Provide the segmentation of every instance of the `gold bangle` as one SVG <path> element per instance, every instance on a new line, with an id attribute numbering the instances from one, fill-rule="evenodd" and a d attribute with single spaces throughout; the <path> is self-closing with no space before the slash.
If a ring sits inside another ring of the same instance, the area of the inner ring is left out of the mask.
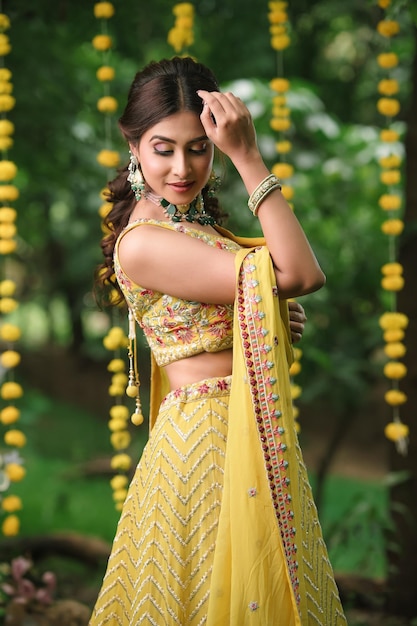
<path id="1" fill-rule="evenodd" d="M 251 194 L 248 201 L 248 206 L 254 216 L 257 216 L 258 210 L 260 205 L 269 194 L 273 191 L 277 189 L 281 190 L 281 184 L 278 178 L 274 174 L 270 174 L 264 179 L 259 184 Z"/>

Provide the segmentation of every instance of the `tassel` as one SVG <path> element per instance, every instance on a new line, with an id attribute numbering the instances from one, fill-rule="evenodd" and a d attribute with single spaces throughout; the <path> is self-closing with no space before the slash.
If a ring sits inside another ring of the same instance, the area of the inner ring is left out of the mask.
<path id="1" fill-rule="evenodd" d="M 139 374 L 137 366 L 137 351 L 136 328 L 136 323 L 132 309 L 129 307 L 129 326 L 128 337 L 129 341 L 128 348 L 129 370 L 129 377 L 126 392 L 127 396 L 135 399 L 136 405 L 135 411 L 131 416 L 131 420 L 134 425 L 138 426 L 143 423 L 144 419 L 141 406 L 139 390 L 140 385 Z"/>

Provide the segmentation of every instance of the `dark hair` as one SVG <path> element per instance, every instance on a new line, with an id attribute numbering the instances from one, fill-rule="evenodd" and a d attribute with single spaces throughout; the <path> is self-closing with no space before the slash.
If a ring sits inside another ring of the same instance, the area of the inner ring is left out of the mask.
<path id="1" fill-rule="evenodd" d="M 127 142 L 137 144 L 146 131 L 166 117 L 181 111 L 191 111 L 201 115 L 203 104 L 201 98 L 196 94 L 197 90 L 218 91 L 219 89 L 216 79 L 208 68 L 189 57 L 175 57 L 157 62 L 152 62 L 136 74 L 129 91 L 127 104 L 119 122 L 120 129 Z M 127 166 L 120 170 L 116 178 L 108 183 L 109 193 L 107 199 L 113 206 L 103 221 L 106 234 L 103 238 L 101 244 L 105 262 L 98 268 L 96 284 L 102 291 L 100 299 L 105 304 L 105 287 L 110 285 L 119 290 L 113 271 L 113 255 L 115 243 L 120 233 L 127 224 L 135 203 L 135 199 L 130 184 L 127 180 L 128 171 Z M 219 221 L 225 215 L 221 212 L 217 198 L 209 196 L 205 187 L 202 191 L 206 210 Z"/>

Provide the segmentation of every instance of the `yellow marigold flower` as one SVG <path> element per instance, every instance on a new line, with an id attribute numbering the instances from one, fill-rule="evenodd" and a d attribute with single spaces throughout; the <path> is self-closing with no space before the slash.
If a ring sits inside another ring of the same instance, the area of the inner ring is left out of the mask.
<path id="1" fill-rule="evenodd" d="M 284 10 L 288 7 L 288 2 L 275 0 L 271 0 L 273 1 L 268 2 L 268 6 L 269 10 L 274 11 L 279 11 Z"/>
<path id="2" fill-rule="evenodd" d="M 285 154 L 291 151 L 292 147 L 292 145 L 290 141 L 284 140 L 282 141 L 276 142 L 275 147 L 277 152 L 281 154 Z"/>
<path id="3" fill-rule="evenodd" d="M 396 262 L 385 263 L 381 268 L 381 272 L 386 276 L 395 275 L 401 275 L 403 272 L 403 267 L 400 263 Z"/>
<path id="4" fill-rule="evenodd" d="M 126 429 L 126 421 L 122 419 L 113 419 L 108 422 L 108 426 L 111 431 L 114 432 L 121 431 Z"/>
<path id="5" fill-rule="evenodd" d="M 407 397 L 405 393 L 399 390 L 395 389 L 391 389 L 386 392 L 384 398 L 385 396 L 385 400 L 389 405 L 394 406 L 398 406 L 405 403 L 407 401 Z"/>
<path id="6" fill-rule="evenodd" d="M 285 131 L 289 129 L 291 125 L 291 122 L 289 118 L 272 118 L 270 121 L 270 125 L 273 130 L 278 131 Z"/>
<path id="7" fill-rule="evenodd" d="M 393 185 L 398 184 L 401 180 L 401 172 L 398 170 L 389 170 L 381 172 L 380 177 L 381 182 L 386 185 Z"/>
<path id="8" fill-rule="evenodd" d="M 289 372 L 290 376 L 294 376 L 298 375 L 301 371 L 302 367 L 299 361 L 294 361 L 290 367 Z"/>
<path id="9" fill-rule="evenodd" d="M 388 291 L 399 291 L 403 289 L 404 285 L 404 277 L 397 275 L 389 275 L 391 276 L 386 276 L 381 280 L 381 284 L 382 288 Z"/>
<path id="10" fill-rule="evenodd" d="M 398 65 L 398 61 L 399 61 L 397 53 L 389 52 L 387 53 L 382 53 L 377 56 L 377 62 L 379 66 L 385 69 L 390 69 Z"/>
<path id="11" fill-rule="evenodd" d="M 108 371 L 113 372 L 121 372 L 125 371 L 126 365 L 124 360 L 120 358 L 116 358 L 114 359 L 113 359 L 109 362 L 107 367 Z"/>
<path id="12" fill-rule="evenodd" d="M 284 11 L 280 10 L 278 11 L 272 11 L 268 13 L 268 18 L 270 23 L 273 24 L 283 24 L 287 22 L 288 22 L 288 14 Z"/>
<path id="13" fill-rule="evenodd" d="M 122 327 L 114 326 L 108 331 L 108 336 L 109 336 L 120 343 L 119 347 L 123 347 L 125 345 L 126 335 Z"/>
<path id="14" fill-rule="evenodd" d="M 284 78 L 275 78 L 270 81 L 270 88 L 278 93 L 284 93 L 289 90 L 290 86 L 290 81 Z"/>
<path id="15" fill-rule="evenodd" d="M 104 1 L 102 2 L 97 2 L 94 6 L 94 16 L 98 19 L 103 18 L 101 19 L 106 19 L 110 18 L 114 15 L 115 11 L 113 4 L 110 2 Z"/>
<path id="16" fill-rule="evenodd" d="M 3 498 L 1 502 L 1 506 L 4 511 L 8 513 L 12 513 L 18 510 L 22 510 L 22 502 L 20 497 L 15 495 L 10 495 Z"/>
<path id="17" fill-rule="evenodd" d="M 378 84 L 378 92 L 386 96 L 391 96 L 397 94 L 399 91 L 399 85 L 397 80 L 393 79 L 382 79 Z"/>
<path id="18" fill-rule="evenodd" d="M 294 194 L 294 190 L 292 186 L 286 185 L 282 185 L 282 187 L 281 192 L 287 201 L 291 200 L 293 198 Z"/>
<path id="19" fill-rule="evenodd" d="M 405 336 L 405 332 L 403 330 L 399 329 L 389 329 L 385 331 L 383 335 L 384 341 L 388 343 L 401 341 L 403 340 Z"/>
<path id="20" fill-rule="evenodd" d="M 11 77 L 12 79 L 12 74 L 10 70 L 7 68 L 0 68 L 0 81 L 10 81 Z"/>
<path id="21" fill-rule="evenodd" d="M 13 145 L 13 143 L 14 143 L 12 138 L 5 136 L 0 136 L 0 150 L 2 150 L 2 151 L 10 149 Z"/>
<path id="22" fill-rule="evenodd" d="M 113 499 L 117 502 L 124 502 L 125 499 L 127 494 L 127 490 L 125 489 L 118 489 L 113 492 Z"/>
<path id="23" fill-rule="evenodd" d="M 399 134 L 398 132 L 391 129 L 384 129 L 380 131 L 380 137 L 381 141 L 386 142 L 395 142 L 399 140 Z"/>
<path id="24" fill-rule="evenodd" d="M 392 0 L 378 0 L 378 6 L 383 9 L 389 8 L 387 7 L 390 6 Z"/>
<path id="25" fill-rule="evenodd" d="M 131 439 L 131 434 L 126 430 L 124 431 L 117 431 L 112 433 L 110 439 L 112 445 L 114 449 L 119 450 L 126 449 L 130 445 Z"/>
<path id="26" fill-rule="evenodd" d="M 10 313 L 14 311 L 18 308 L 18 303 L 15 299 L 11 298 L 1 298 L 0 301 L 0 312 L 4 314 Z"/>
<path id="27" fill-rule="evenodd" d="M 107 66 L 102 66 L 96 71 L 96 76 L 98 80 L 104 82 L 113 80 L 115 76 L 115 71 L 113 67 Z"/>
<path id="28" fill-rule="evenodd" d="M 10 207 L 1 207 L 0 210 L 0 222 L 4 222 L 8 223 L 13 222 L 15 221 L 17 216 L 17 212 L 14 208 Z"/>
<path id="29" fill-rule="evenodd" d="M 290 388 L 291 392 L 291 396 L 292 400 L 294 400 L 301 396 L 302 390 L 301 386 L 293 384 L 291 384 Z"/>
<path id="30" fill-rule="evenodd" d="M 404 344 L 400 342 L 390 342 L 384 346 L 384 351 L 387 356 L 391 359 L 398 359 L 403 357 L 406 353 L 406 348 Z"/>
<path id="31" fill-rule="evenodd" d="M 377 102 L 377 108 L 380 113 L 385 116 L 392 117 L 398 114 L 400 110 L 400 104 L 398 100 L 394 98 L 380 98 Z"/>
<path id="32" fill-rule="evenodd" d="M 398 34 L 400 30 L 400 26 L 398 22 L 394 20 L 385 19 L 380 21 L 377 25 L 377 30 L 379 34 L 385 37 L 390 37 L 394 36 Z"/>
<path id="33" fill-rule="evenodd" d="M 99 34 L 94 37 L 92 41 L 92 44 L 95 49 L 99 51 L 105 51 L 111 48 L 112 46 L 112 39 L 109 35 Z"/>
<path id="34" fill-rule="evenodd" d="M 11 350 L 7 350 L 2 353 L 0 357 L 0 361 L 3 367 L 10 369 L 15 367 L 19 364 L 21 360 L 21 356 L 17 351 Z"/>
<path id="35" fill-rule="evenodd" d="M 129 416 L 129 409 L 124 405 L 115 405 L 110 408 L 110 409 L 109 413 L 112 419 L 119 419 L 128 420 Z"/>
<path id="36" fill-rule="evenodd" d="M 384 374 L 387 378 L 397 380 L 401 379 L 405 377 L 407 373 L 407 367 L 403 363 L 394 361 L 389 361 L 384 367 Z"/>
<path id="37" fill-rule="evenodd" d="M 124 305 L 124 300 L 120 300 L 120 295 L 116 289 L 114 289 L 110 292 L 109 297 L 109 301 L 111 305 L 123 307 Z M 124 345 L 124 347 L 127 347 L 127 340 Z"/>
<path id="38" fill-rule="evenodd" d="M 175 27 L 169 30 L 167 38 L 168 43 L 172 46 L 178 54 L 182 49 L 192 45 L 194 42 L 194 37 L 192 31 L 185 29 L 181 29 Z"/>
<path id="39" fill-rule="evenodd" d="M 97 105 L 98 110 L 102 113 L 113 113 L 117 110 L 118 104 L 117 99 L 111 96 L 103 96 L 98 100 Z"/>
<path id="40" fill-rule="evenodd" d="M 112 377 L 112 384 L 117 385 L 123 386 L 123 387 L 127 385 L 128 379 L 127 375 L 123 372 L 116 372 Z"/>
<path id="41" fill-rule="evenodd" d="M 176 19 L 176 22 L 175 27 L 182 30 L 191 30 L 193 26 L 193 17 L 191 16 L 181 16 Z"/>
<path id="42" fill-rule="evenodd" d="M 5 184 L 7 185 L 0 185 L 0 201 L 6 202 L 10 201 L 11 202 L 16 201 L 19 196 L 19 190 L 13 185 L 9 185 Z"/>
<path id="43" fill-rule="evenodd" d="M 4 436 L 4 440 L 7 445 L 20 448 L 25 446 L 27 441 L 26 437 L 23 432 L 17 429 L 13 429 L 7 431 Z"/>
<path id="44" fill-rule="evenodd" d="M 271 170 L 271 171 L 274 175 L 278 177 L 278 178 L 285 179 L 289 178 L 293 176 L 294 170 L 293 166 L 287 163 L 278 163 L 274 165 L 273 166 Z"/>
<path id="45" fill-rule="evenodd" d="M 7 381 L 2 384 L 0 388 L 0 393 L 1 397 L 5 400 L 13 400 L 19 398 L 23 395 L 23 389 L 20 384 L 13 381 Z"/>
<path id="46" fill-rule="evenodd" d="M 0 254 L 5 255 L 13 253 L 16 249 L 17 245 L 17 241 L 10 239 L 3 239 L 5 240 L 0 240 Z"/>
<path id="47" fill-rule="evenodd" d="M 194 15 L 194 7 L 192 3 L 184 2 L 180 3 L 178 3 L 174 6 L 172 11 L 175 16 L 182 17 L 193 17 Z"/>
<path id="48" fill-rule="evenodd" d="M 110 480 L 110 484 L 113 490 L 115 490 L 122 489 L 126 487 L 128 483 L 128 478 L 124 475 L 116 475 Z"/>
<path id="49" fill-rule="evenodd" d="M 21 336 L 21 332 L 19 327 L 13 324 L 5 323 L 0 328 L 0 337 L 5 341 L 11 342 L 15 342 L 19 340 Z"/>
<path id="50" fill-rule="evenodd" d="M 384 234 L 391 235 L 395 236 L 401 234 L 404 228 L 404 222 L 399 219 L 391 219 L 384 221 L 381 225 L 381 229 Z"/>
<path id="51" fill-rule="evenodd" d="M 303 352 L 301 348 L 295 347 L 294 349 L 293 347 L 294 358 L 295 360 L 299 360 L 302 358 Z"/>
<path id="52" fill-rule="evenodd" d="M 1 224 L 0 225 L 0 238 L 5 239 L 12 239 L 16 235 L 17 231 L 16 225 L 13 223 L 3 223 Z"/>
<path id="53" fill-rule="evenodd" d="M 124 394 L 124 390 L 125 390 L 124 386 L 111 384 L 108 389 L 108 394 L 112 397 L 122 396 Z"/>
<path id="54" fill-rule="evenodd" d="M 274 107 L 281 107 L 286 105 L 287 99 L 285 95 L 277 95 L 272 98 L 272 103 Z"/>
<path id="55" fill-rule="evenodd" d="M 14 406 L 10 405 L 0 410 L 0 422 L 5 425 L 9 425 L 14 423 L 19 420 L 20 414 L 20 410 Z"/>
<path id="56" fill-rule="evenodd" d="M 100 217 L 103 219 L 108 215 L 112 208 L 112 203 L 106 202 L 101 205 L 98 212 Z"/>
<path id="57" fill-rule="evenodd" d="M 270 35 L 273 36 L 280 36 L 286 34 L 287 30 L 287 26 L 280 24 L 271 24 L 269 28 Z"/>
<path id="58" fill-rule="evenodd" d="M 16 290 L 16 284 L 13 280 L 9 279 L 5 279 L 0 282 L 0 296 L 5 297 L 9 296 L 13 296 Z"/>
<path id="59" fill-rule="evenodd" d="M 379 320 L 379 324 L 382 329 L 385 330 L 403 329 L 407 328 L 409 322 L 408 318 L 405 314 L 398 312 L 386 312 L 380 316 Z"/>
<path id="60" fill-rule="evenodd" d="M 0 30 L 7 30 L 9 27 L 10 29 L 10 22 L 9 18 L 6 14 L 2 13 L 0 13 Z"/>
<path id="61" fill-rule="evenodd" d="M 98 163 L 104 167 L 113 168 L 117 167 L 120 163 L 120 156 L 118 152 L 113 150 L 104 149 L 99 152 L 97 156 Z"/>
<path id="62" fill-rule="evenodd" d="M 0 34 L 0 56 L 5 56 L 11 52 L 12 46 L 11 48 L 9 37 L 3 34 Z"/>
<path id="63" fill-rule="evenodd" d="M 99 193 L 99 196 L 101 200 L 108 200 L 110 193 L 110 191 L 108 187 L 105 187 L 101 189 Z"/>
<path id="64" fill-rule="evenodd" d="M 396 168 L 400 166 L 402 161 L 401 157 L 399 155 L 391 154 L 391 155 L 384 157 L 380 158 L 379 160 L 379 164 L 384 168 Z"/>
<path id="65" fill-rule="evenodd" d="M 272 116 L 275 117 L 282 118 L 286 118 L 290 116 L 291 110 L 287 107 L 282 107 L 274 106 L 272 110 Z"/>
<path id="66" fill-rule="evenodd" d="M 5 471 L 10 481 L 14 482 L 18 482 L 22 480 L 25 476 L 26 472 L 25 468 L 21 465 L 16 463 L 10 463 L 5 466 Z"/>
<path id="67" fill-rule="evenodd" d="M 4 81 L 0 81 L 0 94 L 11 94 L 13 91 L 13 87 L 12 83 Z"/>
<path id="68" fill-rule="evenodd" d="M 397 210 L 401 209 L 402 199 L 399 195 L 393 194 L 383 194 L 379 199 L 379 204 L 380 208 L 386 211 Z"/>
<path id="69" fill-rule="evenodd" d="M 15 98 L 9 94 L 4 94 L 0 95 L 0 112 L 7 112 L 13 109 L 15 105 Z M 0 51 L 0 55 L 1 57 L 1 53 Z"/>
<path id="70" fill-rule="evenodd" d="M 19 518 L 15 515 L 11 514 L 6 517 L 3 521 L 2 526 L 2 532 L 4 536 L 15 536 L 19 533 L 20 527 L 20 523 Z"/>
<path id="71" fill-rule="evenodd" d="M 124 471 L 128 471 L 131 466 L 131 459 L 129 455 L 125 453 L 121 453 L 112 457 L 111 461 L 111 465 L 112 469 Z"/>
<path id="72" fill-rule="evenodd" d="M 291 40 L 289 36 L 285 34 L 281 35 L 271 36 L 271 47 L 275 50 L 283 50 L 289 46 L 291 42 Z"/>
<path id="73" fill-rule="evenodd" d="M 409 433 L 409 428 L 404 424 L 400 422 L 392 422 L 387 424 L 384 431 L 387 438 L 388 439 L 395 442 L 396 441 L 407 438 Z"/>

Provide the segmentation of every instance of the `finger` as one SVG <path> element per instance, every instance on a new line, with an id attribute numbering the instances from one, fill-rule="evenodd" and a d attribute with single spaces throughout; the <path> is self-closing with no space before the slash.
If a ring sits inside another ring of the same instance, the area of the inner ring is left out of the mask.
<path id="1" fill-rule="evenodd" d="M 300 333 L 291 332 L 291 337 L 293 345 L 294 343 L 298 343 L 301 339 L 302 338 L 302 334 Z"/>

